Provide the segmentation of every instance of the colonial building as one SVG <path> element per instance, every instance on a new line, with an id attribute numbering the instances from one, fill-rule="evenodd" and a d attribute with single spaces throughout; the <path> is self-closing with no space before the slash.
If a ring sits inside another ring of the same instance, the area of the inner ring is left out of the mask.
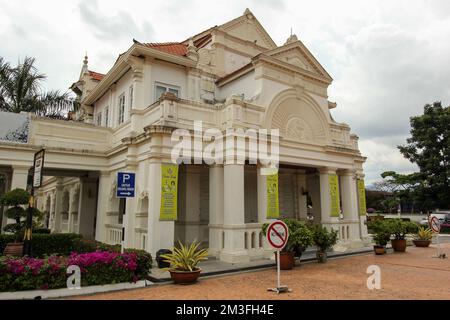
<path id="1" fill-rule="evenodd" d="M 327 91 L 333 79 L 297 37 L 292 34 L 283 45 L 278 47 L 248 8 L 242 16 L 219 26 L 215 26 L 181 42 L 147 43 L 134 40 L 130 48 L 122 53 L 106 75 L 90 71 L 86 56 L 78 82 L 71 86 L 82 105 L 70 121 L 53 120 L 30 115 L 29 135 L 26 143 L 0 141 L 0 169 L 9 179 L 9 188 L 25 187 L 34 152 L 45 147 L 44 185 L 38 190 L 38 207 L 48 214 L 48 225 L 55 232 L 79 232 L 85 237 L 113 244 L 120 243 L 125 229 L 125 247 L 141 248 L 153 253 L 162 248 L 171 248 L 178 239 L 184 242 L 199 240 L 209 249 L 210 254 L 228 262 L 246 261 L 262 257 L 269 252 L 261 230 L 262 224 L 267 221 L 268 193 L 267 176 L 260 173 L 265 167 L 259 163 L 228 163 L 208 165 L 204 162 L 178 165 L 177 214 L 175 219 L 161 219 L 162 164 L 171 163 L 171 152 L 177 143 L 171 139 L 174 130 L 180 128 L 193 131 L 195 121 L 202 121 L 203 129 L 216 128 L 225 133 L 229 128 L 254 129 L 279 129 L 278 205 L 280 217 L 308 219 L 339 231 L 339 249 L 361 246 L 366 236 L 363 164 L 365 160 L 358 150 L 358 139 L 347 124 L 334 122 L 330 112 L 337 104 L 329 101 Z M 134 198 L 116 198 L 117 172 L 131 172 L 136 174 L 136 193 Z"/>

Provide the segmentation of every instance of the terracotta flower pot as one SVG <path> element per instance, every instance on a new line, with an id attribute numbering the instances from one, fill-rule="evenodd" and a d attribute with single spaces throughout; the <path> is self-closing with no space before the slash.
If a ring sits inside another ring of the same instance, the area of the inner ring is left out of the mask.
<path id="1" fill-rule="evenodd" d="M 374 245 L 374 251 L 376 255 L 382 255 L 386 253 L 385 247 L 380 245 Z"/>
<path id="2" fill-rule="evenodd" d="M 406 247 L 407 243 L 406 244 L 406 239 L 403 239 L 399 240 L 391 240 L 392 247 L 395 252 L 404 252 L 406 251 Z"/>
<path id="3" fill-rule="evenodd" d="M 3 255 L 8 256 L 14 256 L 21 257 L 23 254 L 23 243 L 8 243 L 5 248 L 3 254 Z"/>
<path id="4" fill-rule="evenodd" d="M 290 270 L 293 268 L 294 268 L 295 263 L 294 252 L 280 252 L 280 269 L 283 270 Z M 277 254 L 275 251 L 275 261 L 277 261 Z"/>
<path id="5" fill-rule="evenodd" d="M 327 261 L 327 254 L 326 252 L 318 251 L 316 252 L 316 256 L 318 263 L 326 263 Z"/>
<path id="6" fill-rule="evenodd" d="M 413 240 L 414 245 L 417 247 L 429 247 L 432 241 L 430 240 Z"/>
<path id="7" fill-rule="evenodd" d="M 196 282 L 199 277 L 201 271 L 202 271 L 199 267 L 198 269 L 191 272 L 192 271 L 185 271 L 169 270 L 171 277 L 175 284 L 190 284 Z"/>

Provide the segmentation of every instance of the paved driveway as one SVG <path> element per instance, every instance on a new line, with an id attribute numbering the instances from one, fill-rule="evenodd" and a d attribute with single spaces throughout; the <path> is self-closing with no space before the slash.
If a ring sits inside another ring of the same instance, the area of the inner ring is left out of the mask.
<path id="1" fill-rule="evenodd" d="M 440 259 L 431 257 L 436 253 L 436 248 L 424 248 L 408 247 L 406 253 L 392 253 L 382 256 L 368 254 L 332 260 L 325 264 L 310 263 L 301 265 L 290 271 L 282 271 L 282 283 L 288 285 L 293 292 L 278 295 L 265 290 L 275 285 L 276 269 L 202 279 L 196 284 L 187 286 L 171 285 L 160 285 L 141 289 L 79 297 L 76 299 L 156 299 L 171 300 L 198 299 L 202 300 L 213 299 L 360 299 L 450 299 L 450 259 Z M 368 290 L 366 283 L 369 276 L 366 272 L 369 265 L 376 265 L 380 267 L 381 273 L 381 290 Z M 450 244 L 445 244 L 442 249 L 450 257 Z"/>

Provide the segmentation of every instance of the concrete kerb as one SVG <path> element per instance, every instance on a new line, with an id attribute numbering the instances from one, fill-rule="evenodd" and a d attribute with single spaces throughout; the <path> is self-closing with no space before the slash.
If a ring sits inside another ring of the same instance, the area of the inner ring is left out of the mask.
<path id="1" fill-rule="evenodd" d="M 150 281 L 146 280 L 142 280 L 135 283 L 124 283 L 103 285 L 83 287 L 80 289 L 69 289 L 65 288 L 48 290 L 17 291 L 15 292 L 4 292 L 0 293 L 0 300 L 26 300 L 49 299 L 54 299 L 74 296 L 85 295 L 89 295 L 99 293 L 111 292 L 116 291 L 136 289 L 143 288 L 154 284 Z"/>

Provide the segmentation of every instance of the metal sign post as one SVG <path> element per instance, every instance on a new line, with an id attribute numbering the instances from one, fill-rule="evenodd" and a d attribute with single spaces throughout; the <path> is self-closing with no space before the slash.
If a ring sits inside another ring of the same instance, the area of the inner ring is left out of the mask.
<path id="1" fill-rule="evenodd" d="M 125 233 L 127 229 L 128 223 L 126 216 L 126 198 L 135 198 L 135 173 L 123 172 L 118 172 L 117 179 L 117 187 L 116 198 L 124 198 L 125 203 L 124 204 L 125 207 L 124 210 L 122 226 L 121 253 L 124 253 L 125 243 Z"/>
<path id="2" fill-rule="evenodd" d="M 34 154 L 33 173 L 32 184 L 31 189 L 29 203 L 26 220 L 24 237 L 23 242 L 24 242 L 23 249 L 23 255 L 32 256 L 32 225 L 34 202 L 34 189 L 41 187 L 42 183 L 43 170 L 44 164 L 45 150 L 43 149 Z"/>
<path id="3" fill-rule="evenodd" d="M 287 286 L 281 286 L 280 275 L 281 275 L 280 268 L 280 252 L 286 245 L 289 237 L 289 233 L 287 225 L 283 222 L 279 220 L 272 222 L 269 226 L 267 230 L 266 236 L 269 243 L 273 248 L 277 250 L 276 252 L 277 266 L 277 288 L 269 288 L 268 291 L 280 293 L 285 292 L 292 292 Z"/>

